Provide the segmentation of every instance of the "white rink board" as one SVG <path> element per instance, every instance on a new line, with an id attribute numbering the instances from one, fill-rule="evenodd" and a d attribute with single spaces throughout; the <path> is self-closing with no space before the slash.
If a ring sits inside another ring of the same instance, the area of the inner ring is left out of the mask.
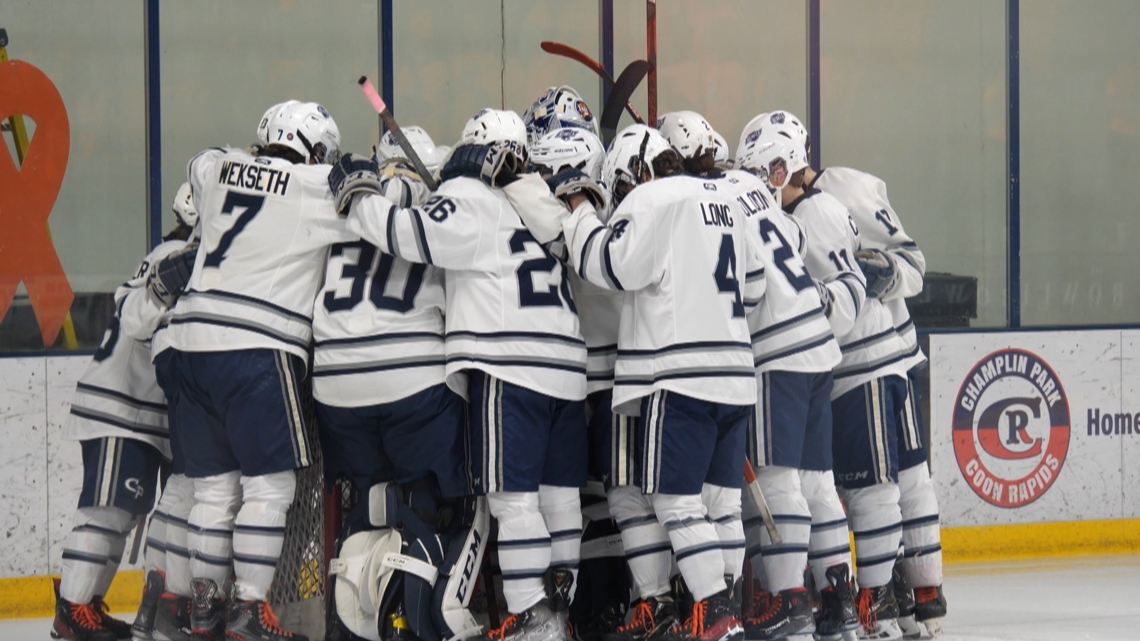
<path id="1" fill-rule="evenodd" d="M 931 398 L 931 466 L 940 504 L 941 523 L 945 527 L 1131 518 L 1140 514 L 1140 492 L 1134 488 L 1140 461 L 1140 434 L 1134 422 L 1140 415 L 1140 331 L 1103 330 L 1064 332 L 1007 332 L 930 335 Z M 1063 447 L 1063 431 L 1055 426 L 1067 402 L 1069 412 L 1067 448 Z M 1090 420 L 1111 415 L 1108 433 L 1097 433 Z M 1049 369 L 1054 372 L 1060 389 L 1051 389 Z M 957 447 L 953 428 L 957 415 L 960 427 Z M 1001 371 L 998 362 L 1014 371 Z"/>

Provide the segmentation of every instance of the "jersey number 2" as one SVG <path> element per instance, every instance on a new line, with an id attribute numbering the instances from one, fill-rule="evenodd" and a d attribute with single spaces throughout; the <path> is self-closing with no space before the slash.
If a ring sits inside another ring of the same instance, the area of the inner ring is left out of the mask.
<path id="1" fill-rule="evenodd" d="M 737 265 L 733 237 L 729 234 L 723 234 L 719 252 L 719 258 L 714 273 L 714 277 L 719 292 L 733 294 L 732 317 L 745 317 L 745 311 L 740 292 L 739 282 L 735 275 Z"/>
<path id="2" fill-rule="evenodd" d="M 367 286 L 369 300 L 376 308 L 404 313 L 414 309 L 414 299 L 420 290 L 427 265 L 411 263 L 408 271 L 407 280 L 400 297 L 389 296 L 384 293 L 392 273 L 394 258 L 390 255 L 379 252 L 376 247 L 368 242 L 362 240 L 354 242 L 333 245 L 330 251 L 331 256 L 340 256 L 348 249 L 357 249 L 359 253 L 355 263 L 344 263 L 341 274 L 343 278 L 352 278 L 352 284 L 348 297 L 337 298 L 335 291 L 326 292 L 323 300 L 326 311 L 333 312 L 352 309 L 363 300 L 365 287 Z M 379 254 L 379 261 L 375 258 Z"/>
<path id="3" fill-rule="evenodd" d="M 222 236 L 216 248 L 207 254 L 203 266 L 218 268 L 226 257 L 226 253 L 235 239 L 260 211 L 264 204 L 265 197 L 232 191 L 228 191 L 221 211 L 221 215 L 232 215 L 235 209 L 243 210 L 230 228 Z"/>

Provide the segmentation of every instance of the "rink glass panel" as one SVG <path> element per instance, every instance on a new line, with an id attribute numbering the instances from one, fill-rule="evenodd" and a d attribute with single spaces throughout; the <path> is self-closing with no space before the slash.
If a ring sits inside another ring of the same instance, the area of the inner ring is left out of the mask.
<path id="1" fill-rule="evenodd" d="M 1140 198 L 1140 54 L 1140 6 L 1130 0 L 1088 2 L 1040 0 L 1021 3 L 1021 174 L 1022 300 L 1024 325 L 1062 325 L 1099 323 L 1135 323 L 1140 321 L 1140 256 L 1135 246 L 1140 234 L 1140 219 L 1135 215 Z"/>
<path id="2" fill-rule="evenodd" d="M 147 251 L 147 226 L 143 3 L 132 0 L 84 0 L 49 6 L 37 0 L 5 0 L 0 7 L 0 26 L 7 30 L 9 39 L 8 58 L 31 64 L 48 76 L 62 96 L 70 127 L 70 148 L 66 172 L 48 223 L 57 253 L 77 298 L 72 311 L 81 347 L 93 348 L 103 333 L 110 292 L 132 274 Z M 25 290 L 22 285 L 0 330 L 0 352 L 44 348 Z M 1 137 L 14 162 L 16 157 L 12 135 L 6 131 Z M 31 141 L 35 140 L 36 122 L 25 119 Z M 94 305 L 97 320 L 87 323 L 87 311 Z M 58 345 L 64 345 L 61 331 Z"/>
<path id="3" fill-rule="evenodd" d="M 855 2 L 821 0 L 821 166 L 848 166 L 872 173 L 886 181 L 890 201 L 905 228 L 925 253 L 928 270 L 978 278 L 978 318 L 970 322 L 974 326 L 1001 326 L 1007 323 L 1006 56 L 1005 2 L 1001 0 L 944 0 L 925 2 L 882 0 Z M 1022 96 L 1023 112 L 1032 103 Z"/>

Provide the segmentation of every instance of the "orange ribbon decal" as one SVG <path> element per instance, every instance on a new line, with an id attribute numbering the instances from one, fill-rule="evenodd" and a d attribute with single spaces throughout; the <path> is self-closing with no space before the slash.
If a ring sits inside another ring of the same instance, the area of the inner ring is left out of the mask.
<path id="1" fill-rule="evenodd" d="M 7 313 L 20 283 L 24 283 L 40 327 L 45 346 L 53 345 L 74 300 L 74 293 L 49 235 L 48 221 L 60 190 L 68 162 L 70 146 L 70 128 L 65 106 L 59 92 L 49 78 L 36 67 L 20 60 L 0 64 L 0 121 L 20 114 L 34 120 L 36 129 L 22 166 L 18 170 L 9 153 L 0 153 L 0 319 Z"/>

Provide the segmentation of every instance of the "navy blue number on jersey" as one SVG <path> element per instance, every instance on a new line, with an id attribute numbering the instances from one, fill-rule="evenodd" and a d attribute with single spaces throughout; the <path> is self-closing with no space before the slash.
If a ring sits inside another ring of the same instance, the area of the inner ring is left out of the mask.
<path id="1" fill-rule="evenodd" d="M 115 313 L 109 323 L 103 340 L 97 349 L 93 357 L 95 362 L 101 362 L 110 356 L 118 342 L 120 337 L 120 317 L 122 308 L 126 301 L 125 296 L 119 303 Z"/>
<path id="2" fill-rule="evenodd" d="M 736 276 L 736 258 L 733 237 L 729 234 L 724 234 L 720 246 L 718 262 L 714 272 L 714 277 L 719 292 L 733 294 L 732 317 L 745 317 L 745 311 L 740 292 L 739 282 Z"/>
<path id="3" fill-rule="evenodd" d="M 561 307 L 564 301 L 571 312 L 578 313 L 569 288 L 569 282 L 566 274 L 556 259 L 543 248 L 527 229 L 521 229 L 514 232 L 509 241 L 509 247 L 512 255 L 526 251 L 525 243 L 533 243 L 543 250 L 544 256 L 523 261 L 516 272 L 519 289 L 519 307 L 537 307 L 544 306 Z M 559 269 L 560 281 L 559 286 L 549 285 L 546 291 L 536 291 L 534 287 L 533 273 L 553 274 L 555 269 Z"/>
<path id="4" fill-rule="evenodd" d="M 232 191 L 228 191 L 221 211 L 221 215 L 232 215 L 235 209 L 243 209 L 229 230 L 223 234 L 216 248 L 207 254 L 204 264 L 205 267 L 219 267 L 225 258 L 226 253 L 235 239 L 260 211 L 264 204 L 265 197 Z"/>
<path id="5" fill-rule="evenodd" d="M 850 257 L 846 249 L 841 249 L 838 253 L 834 251 L 829 252 L 828 256 L 829 258 L 839 271 L 855 271 Z"/>
<path id="6" fill-rule="evenodd" d="M 893 236 L 898 233 L 899 229 L 892 224 L 889 213 L 884 209 L 877 210 L 873 216 L 886 227 L 889 236 Z"/>
<path id="7" fill-rule="evenodd" d="M 330 251 L 330 256 L 343 256 L 348 249 L 356 249 L 358 253 L 356 262 L 345 262 L 342 267 L 341 279 L 352 279 L 349 295 L 337 298 L 335 290 L 326 292 L 323 301 L 326 311 L 334 312 L 352 309 L 364 299 L 364 292 L 367 287 L 369 301 L 378 309 L 406 313 L 414 308 L 414 300 L 422 285 L 427 265 L 410 263 L 407 280 L 399 297 L 384 294 L 393 271 L 394 259 L 391 255 L 380 253 L 375 246 L 362 240 L 354 242 L 334 244 Z"/>
<path id="8" fill-rule="evenodd" d="M 760 222 L 760 234 L 766 244 L 772 242 L 773 237 L 778 241 L 780 246 L 772 253 L 778 269 L 782 273 L 797 292 L 814 287 L 811 277 L 807 275 L 806 270 L 797 276 L 787 262 L 795 257 L 788 242 L 773 222 L 764 217 Z"/>

